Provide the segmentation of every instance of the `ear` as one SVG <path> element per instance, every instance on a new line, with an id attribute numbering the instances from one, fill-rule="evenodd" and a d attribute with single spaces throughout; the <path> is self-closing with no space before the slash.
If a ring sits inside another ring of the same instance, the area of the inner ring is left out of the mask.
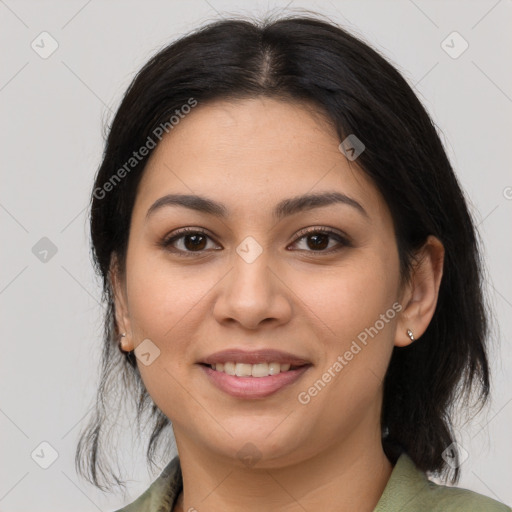
<path id="1" fill-rule="evenodd" d="M 130 320 L 127 299 L 126 287 L 124 279 L 120 271 L 118 263 L 117 255 L 113 254 L 111 258 L 111 262 L 109 270 L 109 278 L 114 297 L 115 320 L 116 324 L 117 334 L 120 340 L 122 350 L 127 352 L 134 350 Z M 121 333 L 126 333 L 126 337 L 121 337 Z"/>
<path id="2" fill-rule="evenodd" d="M 434 314 L 437 304 L 439 289 L 443 273 L 444 255 L 444 247 L 437 237 L 430 235 L 423 246 L 416 254 L 410 278 L 404 286 L 401 303 L 403 308 L 398 319 L 395 341 L 395 346 L 404 347 L 414 342 L 407 333 L 408 329 L 412 332 L 414 339 L 418 339 L 426 330 Z"/>

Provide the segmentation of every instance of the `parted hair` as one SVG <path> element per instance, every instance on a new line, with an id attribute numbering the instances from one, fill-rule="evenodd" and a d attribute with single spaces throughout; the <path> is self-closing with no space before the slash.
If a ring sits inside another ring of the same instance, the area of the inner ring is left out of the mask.
<path id="1" fill-rule="evenodd" d="M 99 385 L 92 413 L 78 440 L 75 460 L 78 473 L 101 489 L 126 485 L 107 460 L 112 432 L 106 425 L 126 398 L 135 406 L 138 429 L 145 414 L 149 415 L 143 426 L 151 428 L 145 457 L 152 465 L 159 441 L 172 437 L 170 420 L 158 409 L 144 387 L 133 352 L 123 353 L 119 350 L 111 276 L 112 256 L 117 256 L 119 274 L 124 275 L 130 220 L 139 183 L 152 150 L 135 164 L 112 187 L 105 186 L 133 155 L 164 124 L 192 98 L 200 105 L 208 101 L 251 98 L 262 96 L 312 105 L 334 126 L 341 141 L 353 133 L 366 147 L 354 163 L 371 179 L 386 201 L 393 219 L 402 276 L 405 280 L 411 273 L 415 251 L 433 234 L 445 247 L 445 259 L 437 306 L 427 330 L 420 339 L 405 347 L 394 347 L 385 378 L 381 419 L 383 448 L 392 461 L 404 450 L 421 470 L 458 482 L 459 468 L 447 464 L 443 453 L 454 441 L 454 406 L 482 408 L 489 396 L 489 375 L 487 347 L 489 317 L 483 290 L 483 269 L 478 235 L 465 198 L 432 119 L 400 72 L 372 46 L 331 21 L 309 13 L 261 19 L 232 18 L 208 23 L 159 50 L 137 73 L 125 94 L 108 129 L 102 163 L 97 171 L 90 206 L 91 249 L 94 267 L 102 281 L 105 310 Z"/>

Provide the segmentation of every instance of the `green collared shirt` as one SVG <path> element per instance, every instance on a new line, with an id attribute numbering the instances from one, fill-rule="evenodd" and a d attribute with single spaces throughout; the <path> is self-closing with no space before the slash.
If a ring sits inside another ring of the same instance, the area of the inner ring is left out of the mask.
<path id="1" fill-rule="evenodd" d="M 499 502 L 470 490 L 436 484 L 428 479 L 426 475 L 416 467 L 414 463 L 407 454 L 402 453 L 396 463 L 382 495 L 376 507 L 373 512 L 512 512 L 511 508 Z M 165 468 L 160 475 L 143 494 L 133 502 L 115 512 L 171 512 L 183 486 L 181 470 L 177 455 Z"/>

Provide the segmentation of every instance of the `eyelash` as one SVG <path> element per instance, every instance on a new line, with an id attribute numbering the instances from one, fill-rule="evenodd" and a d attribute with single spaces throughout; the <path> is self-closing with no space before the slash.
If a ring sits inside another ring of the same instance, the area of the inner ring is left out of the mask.
<path id="1" fill-rule="evenodd" d="M 297 237 L 293 243 L 295 244 L 311 235 L 317 234 L 327 235 L 335 240 L 341 245 L 337 247 L 319 251 L 309 250 L 302 250 L 319 256 L 334 253 L 346 247 L 353 246 L 347 237 L 342 235 L 325 226 L 320 227 L 310 228 L 304 229 L 298 232 Z M 200 228 L 184 228 L 165 238 L 158 244 L 163 248 L 180 256 L 188 257 L 203 253 L 205 249 L 198 251 L 192 251 L 170 248 L 173 243 L 178 240 L 183 238 L 187 235 L 192 235 L 196 234 L 205 236 L 211 239 L 207 232 Z"/>

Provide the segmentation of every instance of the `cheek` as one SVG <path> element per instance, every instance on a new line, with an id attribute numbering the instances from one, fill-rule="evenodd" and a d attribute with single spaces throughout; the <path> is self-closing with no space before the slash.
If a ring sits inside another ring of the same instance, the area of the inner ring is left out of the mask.
<path id="1" fill-rule="evenodd" d="M 397 263 L 391 259 L 380 254 L 370 253 L 366 254 L 362 252 L 340 265 L 325 272 L 304 273 L 297 281 L 297 293 L 313 314 L 311 318 L 316 319 L 322 332 L 331 340 L 346 343 L 357 337 L 359 333 L 372 326 L 391 308 L 397 297 L 398 281 Z"/>
<path id="2" fill-rule="evenodd" d="M 160 256 L 145 254 L 141 250 L 140 254 L 132 254 L 127 263 L 127 286 L 130 317 L 136 345 L 148 339 L 155 345 L 149 345 L 157 356 L 147 365 L 138 359 L 137 365 L 146 389 L 154 402 L 166 416 L 174 420 L 176 413 L 175 404 L 187 404 L 190 398 L 187 392 L 188 387 L 183 385 L 187 380 L 186 374 L 188 361 L 192 358 L 191 330 L 200 323 L 205 314 L 203 298 L 209 287 L 209 279 L 200 279 L 196 270 L 194 277 L 191 269 L 178 268 Z"/>
<path id="3" fill-rule="evenodd" d="M 214 283 L 210 283 L 212 279 L 192 267 L 174 265 L 166 259 L 164 255 L 156 253 L 151 254 L 141 251 L 140 255 L 135 254 L 129 262 L 128 271 L 128 296 L 130 313 L 134 329 L 146 337 L 153 338 L 161 342 L 180 339 L 175 335 L 181 324 L 188 323 L 194 316 L 194 310 L 201 310 L 201 300 Z"/>
<path id="4" fill-rule="evenodd" d="M 393 346 L 397 310 L 401 306 L 396 302 L 399 281 L 398 256 L 391 251 L 362 251 L 358 255 L 324 275 L 315 274 L 303 280 L 300 295 L 308 307 L 315 314 L 310 316 L 323 334 L 318 336 L 317 342 L 323 353 L 319 367 L 311 381 L 307 383 L 302 397 L 316 413 L 327 422 L 336 420 L 339 411 L 351 411 L 352 418 L 360 418 L 371 403 L 375 403 L 386 372 Z"/>

